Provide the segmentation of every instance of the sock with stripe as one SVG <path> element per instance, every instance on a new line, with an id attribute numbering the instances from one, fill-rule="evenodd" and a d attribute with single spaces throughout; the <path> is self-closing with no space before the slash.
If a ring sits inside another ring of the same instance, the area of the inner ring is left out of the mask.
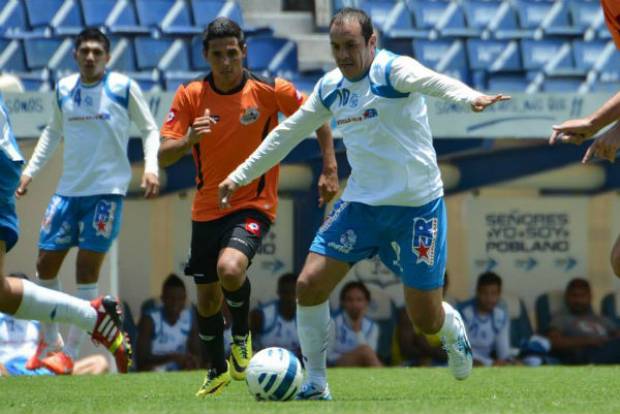
<path id="1" fill-rule="evenodd" d="M 233 337 L 245 337 L 249 331 L 249 311 L 251 288 L 250 280 L 246 277 L 244 282 L 240 288 L 235 291 L 227 291 L 226 289 L 222 288 L 223 295 L 230 310 L 232 318 L 232 325 L 231 329 Z"/>
<path id="2" fill-rule="evenodd" d="M 206 359 L 210 368 L 215 369 L 218 374 L 225 372 L 228 368 L 225 355 L 224 340 L 224 319 L 222 313 L 219 312 L 211 316 L 204 317 L 198 313 L 199 336 L 203 345 L 206 355 Z"/>

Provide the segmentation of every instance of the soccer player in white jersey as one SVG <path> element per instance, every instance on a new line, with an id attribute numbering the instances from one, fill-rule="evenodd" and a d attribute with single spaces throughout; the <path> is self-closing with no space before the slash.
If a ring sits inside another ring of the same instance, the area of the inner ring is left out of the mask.
<path id="1" fill-rule="evenodd" d="M 131 350 L 122 329 L 121 312 L 119 302 L 109 296 L 97 298 L 89 302 L 52 290 L 43 288 L 26 280 L 4 276 L 4 257 L 17 242 L 19 234 L 19 225 L 15 207 L 15 192 L 18 185 L 24 160 L 16 142 L 8 116 L 8 112 L 0 94 L 0 312 L 8 314 L 20 319 L 53 322 L 69 323 L 91 334 L 91 338 L 95 343 L 104 345 L 115 357 L 119 371 L 126 372 L 131 355 Z"/>
<path id="2" fill-rule="evenodd" d="M 157 156 L 159 144 L 158 129 L 138 84 L 122 74 L 106 71 L 106 65 L 110 58 L 108 38 L 97 29 L 87 28 L 76 37 L 74 56 L 80 72 L 58 80 L 56 88 L 52 120 L 42 134 L 31 158 L 22 175 L 16 196 L 24 195 L 29 184 L 53 154 L 61 139 L 64 138 L 64 164 L 62 176 L 41 224 L 37 268 L 39 285 L 61 291 L 58 272 L 67 253 L 73 245 L 79 248 L 76 267 L 77 295 L 80 299 L 90 300 L 98 296 L 97 283 L 101 266 L 108 250 L 120 229 L 123 201 L 131 176 L 131 168 L 127 153 L 130 123 L 134 122 L 142 133 L 145 158 L 145 170 L 142 181 L 146 198 L 154 197 L 159 190 Z M 28 367 L 33 368 L 43 365 L 57 374 L 70 373 L 84 337 L 83 333 L 76 329 L 70 329 L 64 348 L 58 332 L 58 324 L 43 324 L 44 337 L 36 353 L 28 362 Z"/>
<path id="3" fill-rule="evenodd" d="M 220 203 L 226 209 L 234 191 L 253 180 L 281 159 L 317 126 L 333 116 L 342 131 L 351 173 L 342 197 L 316 235 L 297 284 L 298 309 L 297 314 L 300 343 L 307 370 L 307 378 L 297 399 L 331 399 L 326 379 L 325 354 L 330 319 L 328 301 L 329 294 L 356 261 L 379 254 L 384 264 L 402 278 L 407 309 L 411 319 L 421 332 L 441 336 L 449 356 L 449 366 L 456 379 L 468 378 L 472 365 L 471 351 L 460 316 L 450 305 L 442 301 L 442 287 L 446 261 L 447 227 L 442 183 L 434 149 L 423 95 L 431 95 L 468 105 L 475 111 L 481 111 L 491 104 L 510 98 L 502 95 L 488 96 L 473 90 L 461 82 L 433 72 L 411 58 L 376 49 L 376 40 L 369 17 L 362 10 L 346 8 L 335 14 L 330 23 L 330 41 L 337 68 L 323 76 L 308 99 L 298 111 L 272 131 L 255 152 L 220 184 Z"/>

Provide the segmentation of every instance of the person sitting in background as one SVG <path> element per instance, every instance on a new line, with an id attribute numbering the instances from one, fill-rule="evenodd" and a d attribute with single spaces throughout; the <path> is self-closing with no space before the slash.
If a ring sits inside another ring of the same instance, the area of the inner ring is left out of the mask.
<path id="1" fill-rule="evenodd" d="M 474 298 L 460 305 L 458 309 L 461 313 L 471 343 L 475 365 L 494 366 L 505 365 L 511 362 L 510 351 L 510 320 L 507 310 L 499 304 L 502 287 L 502 280 L 498 274 L 488 271 L 479 276 L 476 287 L 476 294 Z"/>
<path id="2" fill-rule="evenodd" d="M 377 367 L 383 366 L 376 353 L 379 333 L 377 324 L 366 316 L 370 299 L 370 292 L 362 282 L 354 281 L 345 284 L 340 293 L 341 310 L 334 318 L 331 328 L 327 360 L 328 364 L 333 366 L 352 367 Z"/>
<path id="3" fill-rule="evenodd" d="M 278 280 L 277 291 L 278 299 L 260 306 L 259 308 L 252 311 L 250 317 L 250 326 L 253 338 L 256 338 L 255 345 L 257 350 L 269 347 L 281 347 L 289 350 L 294 353 L 299 355 L 299 342 L 295 317 L 296 315 L 296 299 L 295 292 L 297 276 L 292 273 L 285 273 Z"/>
<path id="4" fill-rule="evenodd" d="M 562 363 L 571 364 L 585 364 L 594 363 L 607 364 L 620 363 L 620 332 L 615 324 L 611 320 L 597 315 L 593 312 L 591 304 L 592 296 L 589 282 L 581 278 L 574 278 L 568 284 L 565 291 L 565 308 L 555 314 L 551 321 L 548 336 L 551 342 L 552 352 Z"/>
<path id="5" fill-rule="evenodd" d="M 137 353 L 138 371 L 170 371 L 195 369 L 199 367 L 199 349 L 198 330 L 194 310 L 187 306 L 187 293 L 183 281 L 175 274 L 170 274 L 163 284 L 161 297 L 162 305 L 153 308 L 142 315 L 138 329 Z"/>
<path id="6" fill-rule="evenodd" d="M 440 336 L 434 335 L 426 335 L 422 333 L 413 325 L 405 307 L 400 309 L 398 317 L 398 324 L 395 330 L 392 351 L 393 362 L 395 365 L 412 366 L 444 366 L 447 362 L 447 355 L 442 345 Z M 452 305 L 456 305 L 457 301 L 447 295 L 449 280 L 448 272 L 445 271 L 443 291 L 444 300 Z"/>
<path id="7" fill-rule="evenodd" d="M 43 375 L 55 375 L 45 367 L 30 370 L 25 367 L 28 358 L 36 351 L 41 335 L 39 321 L 16 319 L 7 314 L 0 313 L 0 376 L 30 375 L 34 376 Z M 107 359 L 102 355 L 97 354 L 88 356 L 76 361 L 72 374 L 76 375 L 93 374 L 102 374 L 109 371 L 109 365 Z M 8 275 L 11 277 L 29 280 L 25 274 L 15 272 Z"/>

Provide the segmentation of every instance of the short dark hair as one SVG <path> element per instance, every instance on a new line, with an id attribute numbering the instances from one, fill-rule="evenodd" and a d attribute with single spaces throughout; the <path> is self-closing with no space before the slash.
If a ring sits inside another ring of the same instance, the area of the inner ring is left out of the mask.
<path id="1" fill-rule="evenodd" d="M 279 277 L 278 282 L 278 289 L 280 289 L 284 284 L 289 283 L 295 284 L 297 280 L 297 275 L 291 272 L 290 272 L 284 274 Z"/>
<path id="2" fill-rule="evenodd" d="M 332 18 L 329 25 L 329 29 L 331 30 L 332 26 L 336 24 L 341 24 L 350 19 L 356 20 L 360 25 L 362 34 L 367 44 L 373 33 L 373 27 L 371 19 L 363 10 L 349 7 L 345 7 L 337 12 Z"/>
<path id="3" fill-rule="evenodd" d="M 106 53 L 110 53 L 110 40 L 102 31 L 97 28 L 92 27 L 88 27 L 80 32 L 75 40 L 75 49 L 77 50 L 80 46 L 82 42 L 87 41 L 96 41 L 101 43 Z"/>
<path id="4" fill-rule="evenodd" d="M 574 289 L 584 289 L 590 291 L 591 289 L 589 281 L 583 278 L 576 277 L 568 282 L 566 289 L 567 292 Z"/>
<path id="5" fill-rule="evenodd" d="M 225 17 L 218 17 L 209 23 L 209 24 L 203 33 L 203 47 L 205 51 L 208 50 L 209 41 L 220 38 L 233 37 L 237 39 L 240 49 L 245 45 L 245 39 L 244 34 L 239 25 L 234 21 Z"/>
<path id="6" fill-rule="evenodd" d="M 477 290 L 484 286 L 497 285 L 501 291 L 502 285 L 502 281 L 501 277 L 497 274 L 490 271 L 488 271 L 481 274 L 478 278 L 476 288 Z"/>
<path id="7" fill-rule="evenodd" d="M 353 281 L 346 283 L 343 287 L 340 292 L 340 303 L 344 302 L 347 293 L 354 289 L 358 289 L 362 291 L 367 301 L 370 302 L 371 298 L 370 292 L 363 282 L 359 281 Z"/>
<path id="8" fill-rule="evenodd" d="M 185 289 L 185 285 L 183 281 L 179 276 L 174 273 L 171 273 L 166 279 L 163 284 L 162 291 L 164 291 L 169 288 L 179 287 Z"/>

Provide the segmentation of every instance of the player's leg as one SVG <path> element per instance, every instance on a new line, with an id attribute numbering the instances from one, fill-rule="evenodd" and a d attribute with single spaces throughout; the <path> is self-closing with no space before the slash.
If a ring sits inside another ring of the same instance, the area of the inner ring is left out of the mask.
<path id="1" fill-rule="evenodd" d="M 611 252 L 611 262 L 612 268 L 616 276 L 620 277 L 620 235 L 619 235 L 615 242 Z"/>
<path id="2" fill-rule="evenodd" d="M 407 310 L 411 321 L 423 334 L 436 334 L 440 336 L 448 354 L 448 362 L 454 376 L 458 379 L 466 379 L 472 368 L 471 351 L 462 320 L 458 312 L 443 300 L 444 277 L 447 260 L 447 218 L 443 199 L 439 198 L 419 207 L 393 207 L 381 208 L 380 222 L 386 224 L 387 239 L 380 251 L 380 256 L 384 264 L 401 277 L 404 285 L 404 293 Z"/>
<path id="3" fill-rule="evenodd" d="M 222 219 L 222 236 L 220 240 L 220 250 L 218 254 L 217 271 L 223 294 L 231 314 L 232 322 L 231 330 L 233 339 L 231 346 L 230 365 L 230 372 L 233 379 L 244 380 L 246 375 L 246 369 L 252 356 L 252 343 L 249 328 L 249 312 L 251 288 L 250 280 L 245 274 L 263 239 L 269 231 L 270 225 L 268 218 L 258 211 L 247 210 L 230 214 Z"/>

